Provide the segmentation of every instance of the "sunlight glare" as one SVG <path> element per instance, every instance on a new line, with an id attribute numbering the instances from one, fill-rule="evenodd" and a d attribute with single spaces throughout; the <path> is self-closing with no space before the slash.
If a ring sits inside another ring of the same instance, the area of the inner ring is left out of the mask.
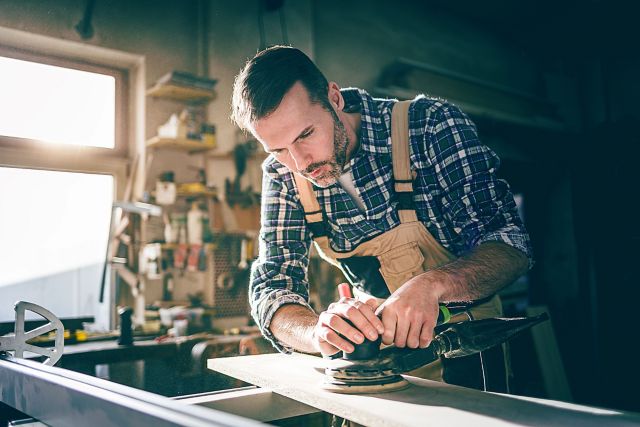
<path id="1" fill-rule="evenodd" d="M 0 58 L 0 135 L 30 139 L 44 142 L 110 148 L 115 147 L 115 78 L 112 76 L 3 57 Z"/>

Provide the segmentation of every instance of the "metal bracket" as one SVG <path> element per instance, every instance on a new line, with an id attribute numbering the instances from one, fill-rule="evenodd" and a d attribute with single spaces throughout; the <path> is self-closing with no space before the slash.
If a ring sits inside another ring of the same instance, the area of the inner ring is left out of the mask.
<path id="1" fill-rule="evenodd" d="M 10 334 L 6 336 L 0 337 L 0 352 L 12 351 L 15 358 L 24 358 L 24 351 L 45 356 L 46 358 L 43 364 L 53 366 L 62 357 L 64 346 L 64 327 L 61 321 L 52 313 L 46 309 L 33 303 L 23 301 L 19 301 L 15 305 L 16 316 L 14 334 Z M 47 323 L 29 331 L 25 331 L 25 314 L 26 310 L 34 312 L 46 319 Z M 55 341 L 54 348 L 41 347 L 28 343 L 29 340 L 50 332 L 55 330 Z"/>

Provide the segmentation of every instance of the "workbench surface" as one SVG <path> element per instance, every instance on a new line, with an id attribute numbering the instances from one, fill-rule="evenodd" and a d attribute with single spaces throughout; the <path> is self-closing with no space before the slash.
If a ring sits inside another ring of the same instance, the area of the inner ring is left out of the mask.
<path id="1" fill-rule="evenodd" d="M 307 355 L 262 354 L 262 355 L 209 359 L 208 368 L 273 391 L 303 403 L 367 426 L 445 426 L 463 425 L 476 427 L 485 426 L 565 426 L 569 425 L 584 426 L 640 426 L 640 414 L 585 406 L 549 400 L 484 392 L 413 377 L 405 376 L 411 385 L 407 389 L 386 393 L 362 395 L 348 395 L 331 393 L 319 387 L 324 379 L 322 358 Z"/>

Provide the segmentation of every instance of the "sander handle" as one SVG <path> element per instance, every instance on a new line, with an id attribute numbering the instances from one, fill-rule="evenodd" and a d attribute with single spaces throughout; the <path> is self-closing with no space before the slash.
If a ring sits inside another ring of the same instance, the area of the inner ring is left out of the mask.
<path id="1" fill-rule="evenodd" d="M 454 323 L 437 332 L 429 347 L 416 349 L 404 348 L 398 348 L 391 346 L 381 350 L 379 359 L 390 358 L 394 373 L 403 373 L 416 369 L 438 359 L 441 355 L 447 358 L 455 358 L 475 354 L 501 344 L 529 329 L 536 325 L 549 319 L 547 312 L 533 317 L 493 318 L 466 321 Z"/>

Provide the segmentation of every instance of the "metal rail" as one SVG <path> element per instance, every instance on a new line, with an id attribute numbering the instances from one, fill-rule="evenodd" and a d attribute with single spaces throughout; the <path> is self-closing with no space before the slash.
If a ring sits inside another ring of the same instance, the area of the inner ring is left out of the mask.
<path id="1" fill-rule="evenodd" d="M 161 427 L 190 426 L 257 426 L 261 424 L 256 421 L 212 409 L 192 406 L 158 395 L 82 374 L 25 360 L 21 360 L 0 354 L 0 401 L 52 427 L 63 427 L 85 425 L 96 427 L 148 426 Z"/>

